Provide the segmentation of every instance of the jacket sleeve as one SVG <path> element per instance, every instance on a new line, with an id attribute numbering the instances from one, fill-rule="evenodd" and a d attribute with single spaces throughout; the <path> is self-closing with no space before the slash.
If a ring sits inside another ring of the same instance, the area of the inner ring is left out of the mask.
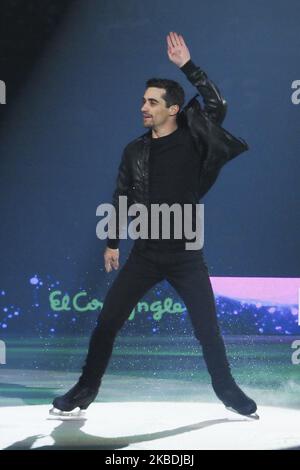
<path id="1" fill-rule="evenodd" d="M 227 103 L 221 95 L 219 90 L 215 84 L 207 77 L 206 73 L 193 63 L 191 59 L 187 62 L 180 68 L 184 73 L 189 81 L 196 87 L 203 99 L 204 107 L 203 112 L 213 121 L 220 125 L 221 125 L 225 117 L 227 110 Z"/>
<path id="2" fill-rule="evenodd" d="M 115 189 L 113 193 L 112 200 L 112 204 L 115 210 L 116 216 L 116 236 L 114 236 L 114 233 L 109 230 L 108 233 L 107 243 L 107 247 L 117 249 L 119 245 L 120 240 L 119 235 L 119 221 L 120 217 L 119 210 L 119 196 L 129 196 L 129 192 L 131 184 L 131 174 L 128 162 L 128 157 L 127 148 L 125 148 L 122 155 L 121 161 L 119 165 L 118 172 L 115 185 Z M 124 220 L 121 223 L 121 231 L 124 226 Z"/>

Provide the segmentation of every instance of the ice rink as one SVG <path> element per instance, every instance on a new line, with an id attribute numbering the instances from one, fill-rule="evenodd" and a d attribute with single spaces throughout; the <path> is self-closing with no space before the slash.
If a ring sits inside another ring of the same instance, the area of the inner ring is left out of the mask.
<path id="1" fill-rule="evenodd" d="M 150 450 L 166 449 L 171 450 L 234 449 L 284 449 L 300 446 L 300 435 L 299 431 L 300 411 L 289 409 L 264 406 L 259 408 L 260 420 L 255 420 L 232 413 L 221 404 L 194 402 L 115 402 L 111 403 L 92 403 L 86 412 L 84 419 L 67 420 L 49 416 L 49 406 L 43 405 L 4 407 L 0 410 L 0 421 L 1 425 L 0 442 L 1 449 L 91 449 Z"/>

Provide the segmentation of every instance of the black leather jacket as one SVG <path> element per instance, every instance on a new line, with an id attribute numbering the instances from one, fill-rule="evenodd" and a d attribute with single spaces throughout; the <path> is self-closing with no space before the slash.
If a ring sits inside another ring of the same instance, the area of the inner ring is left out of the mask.
<path id="1" fill-rule="evenodd" d="M 198 92 L 184 107 L 178 115 L 177 122 L 179 126 L 184 126 L 188 128 L 199 152 L 199 157 L 202 161 L 202 170 L 199 177 L 198 192 L 198 200 L 190 201 L 197 203 L 208 191 L 216 180 L 220 171 L 224 164 L 248 149 L 248 145 L 243 139 L 235 137 L 221 126 L 227 111 L 227 104 L 215 85 L 199 67 L 194 67 L 193 71 L 187 75 L 188 80 L 197 88 Z M 124 149 L 118 171 L 112 202 L 118 217 L 119 195 L 128 196 L 128 205 L 135 203 L 143 203 L 150 211 L 149 192 L 149 161 L 151 134 L 151 129 L 144 134 L 130 142 Z M 115 240 L 110 235 L 107 241 L 107 246 L 111 248 L 119 248 L 119 231 Z M 196 98 L 200 94 L 203 99 L 203 107 Z M 145 240 L 138 239 L 139 246 L 144 247 Z M 203 158 L 203 143 L 206 152 Z"/>

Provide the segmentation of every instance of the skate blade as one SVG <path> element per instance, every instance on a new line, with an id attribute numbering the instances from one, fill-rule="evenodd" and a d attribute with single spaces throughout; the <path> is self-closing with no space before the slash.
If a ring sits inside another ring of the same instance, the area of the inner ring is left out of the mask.
<path id="1" fill-rule="evenodd" d="M 63 411 L 58 409 L 54 407 L 52 407 L 49 411 L 49 419 L 68 420 L 85 420 L 87 419 L 86 414 L 86 410 L 82 410 L 78 407 L 71 411 Z"/>
<path id="2" fill-rule="evenodd" d="M 239 415 L 239 416 L 243 416 L 250 419 L 255 420 L 259 420 L 260 418 L 258 414 L 256 413 L 251 414 L 249 415 L 245 415 L 240 413 L 234 409 L 230 407 L 228 407 L 226 406 L 225 408 L 230 411 Z"/>

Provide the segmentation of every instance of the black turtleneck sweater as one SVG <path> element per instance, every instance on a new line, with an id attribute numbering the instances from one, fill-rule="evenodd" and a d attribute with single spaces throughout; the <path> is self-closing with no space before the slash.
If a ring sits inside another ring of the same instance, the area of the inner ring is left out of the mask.
<path id="1" fill-rule="evenodd" d="M 150 179 L 149 183 L 150 195 L 150 203 L 155 203 L 159 204 L 166 203 L 170 206 L 174 203 L 179 203 L 182 208 L 182 222 L 184 211 L 183 203 L 193 203 L 192 219 L 194 232 L 196 227 L 195 223 L 196 213 L 195 199 L 199 203 L 197 196 L 197 185 L 201 164 L 201 156 L 196 151 L 192 138 L 188 129 L 183 127 L 179 127 L 169 135 L 158 138 L 151 138 L 149 165 Z M 182 239 L 175 239 L 173 227 L 174 221 L 174 216 L 171 211 L 170 220 L 170 239 L 162 239 L 161 219 L 159 227 L 159 239 L 150 239 L 151 235 L 151 222 L 149 213 L 149 238 L 147 241 L 147 246 L 157 250 L 181 251 L 185 249 L 185 243 L 194 241 L 184 238 L 184 230 L 182 230 Z"/>

